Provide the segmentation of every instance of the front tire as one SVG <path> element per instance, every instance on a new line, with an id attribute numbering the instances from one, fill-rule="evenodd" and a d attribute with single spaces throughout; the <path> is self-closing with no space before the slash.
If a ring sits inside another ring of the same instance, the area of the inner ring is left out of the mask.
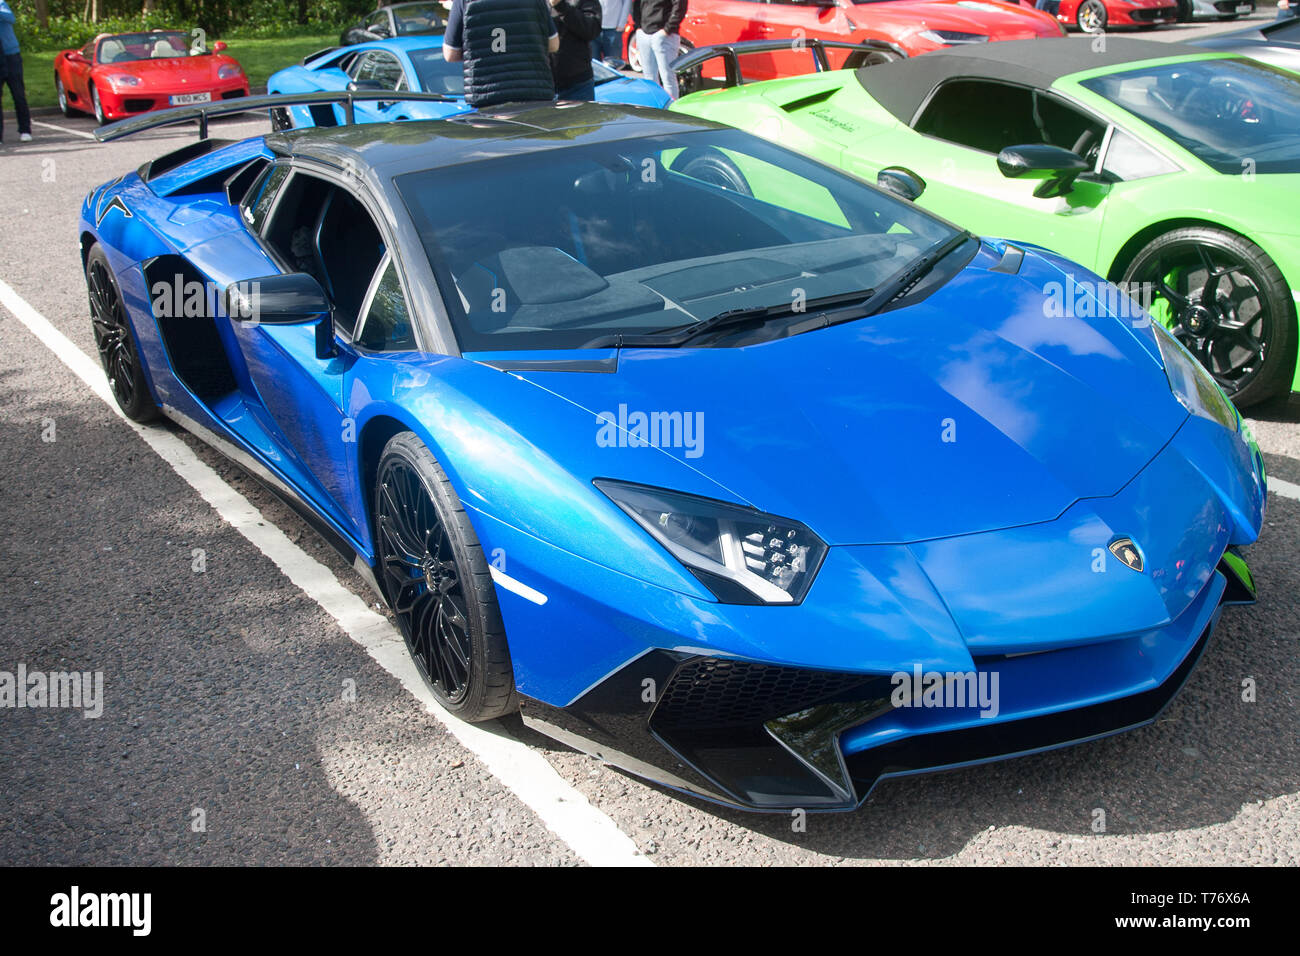
<path id="1" fill-rule="evenodd" d="M 1258 404 L 1288 390 L 1295 366 L 1297 322 L 1290 289 L 1273 260 L 1253 242 L 1235 233 L 1218 228 L 1197 226 L 1175 229 L 1152 240 L 1139 251 L 1124 271 L 1123 282 L 1151 289 L 1152 315 L 1169 329 L 1206 368 L 1238 408 Z"/>
<path id="2" fill-rule="evenodd" d="M 376 472 L 373 507 L 379 579 L 419 673 L 441 706 L 462 719 L 473 722 L 495 719 L 517 709 L 513 670 L 491 573 L 472 526 L 446 474 L 425 445 L 413 434 L 405 431 L 393 437 L 383 449 Z"/>
<path id="3" fill-rule="evenodd" d="M 1078 9 L 1076 16 L 1077 24 L 1080 30 L 1087 33 L 1098 34 L 1106 31 L 1108 20 L 1108 15 L 1105 7 L 1101 0 L 1086 0 Z"/>
<path id="4" fill-rule="evenodd" d="M 93 114 L 97 122 L 101 126 L 106 125 L 108 121 L 101 102 L 100 95 L 96 87 L 92 84 L 89 89 L 92 105 Z"/>
<path id="5" fill-rule="evenodd" d="M 86 279 L 97 348 L 116 402 L 126 417 L 138 423 L 146 423 L 158 419 L 160 412 L 150 393 L 129 318 L 116 280 L 102 247 L 97 242 L 88 253 L 86 265 Z"/>

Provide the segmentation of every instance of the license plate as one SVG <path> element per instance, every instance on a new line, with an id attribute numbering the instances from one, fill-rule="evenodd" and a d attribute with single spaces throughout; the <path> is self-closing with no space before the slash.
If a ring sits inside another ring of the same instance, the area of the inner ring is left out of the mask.
<path id="1" fill-rule="evenodd" d="M 211 92 L 203 92 L 199 93 L 191 93 L 174 95 L 169 97 L 169 101 L 170 105 L 186 105 L 210 102 L 212 97 Z"/>

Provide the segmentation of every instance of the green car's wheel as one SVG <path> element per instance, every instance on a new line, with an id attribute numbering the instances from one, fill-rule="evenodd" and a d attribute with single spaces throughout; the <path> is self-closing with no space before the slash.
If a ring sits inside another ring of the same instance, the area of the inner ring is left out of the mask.
<path id="1" fill-rule="evenodd" d="M 711 147 L 686 149 L 671 162 L 671 170 L 712 185 L 747 196 L 752 196 L 753 192 L 746 178 L 733 161 L 720 151 Z"/>
<path id="2" fill-rule="evenodd" d="M 1296 316 L 1289 288 L 1274 262 L 1255 244 L 1233 232 L 1207 227 L 1188 227 L 1170 231 L 1143 247 L 1126 269 L 1122 281 L 1149 294 L 1153 315 L 1173 331 L 1238 406 L 1254 405 L 1288 389 L 1295 362 Z"/>
<path id="3" fill-rule="evenodd" d="M 465 721 L 482 721 L 498 717 L 517 709 L 512 665 L 492 577 L 475 532 L 447 476 L 426 446 L 411 432 L 401 432 L 387 442 L 378 464 L 374 492 L 375 541 L 381 584 L 419 672 L 439 703 Z"/>
<path id="4" fill-rule="evenodd" d="M 1079 6 L 1076 17 L 1079 29 L 1088 33 L 1101 33 L 1106 30 L 1108 19 L 1107 11 L 1101 0 L 1086 0 Z"/>

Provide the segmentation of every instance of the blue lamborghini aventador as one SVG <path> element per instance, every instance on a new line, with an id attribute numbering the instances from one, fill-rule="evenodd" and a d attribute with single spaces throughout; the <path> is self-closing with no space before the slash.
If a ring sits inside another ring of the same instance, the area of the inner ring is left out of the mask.
<path id="1" fill-rule="evenodd" d="M 1226 604 L 1253 601 L 1254 584 L 1238 549 L 1257 539 L 1266 502 L 1262 457 L 1237 413 L 1193 357 L 1099 277 L 1038 248 L 972 236 L 890 191 L 916 178 L 891 170 L 880 189 L 758 138 L 685 115 L 593 104 L 505 108 L 444 119 L 295 130 L 233 142 L 204 138 L 95 189 L 85 200 L 79 234 L 97 343 L 118 403 L 137 422 L 163 414 L 211 442 L 295 503 L 388 602 L 421 672 L 446 709 L 475 722 L 520 709 L 529 725 L 638 774 L 713 800 L 755 810 L 856 807 L 880 778 L 1012 756 L 1087 740 L 1153 721 L 1187 679 Z M 194 116 L 284 103 L 270 98 L 154 114 L 100 130 L 106 140 Z"/>

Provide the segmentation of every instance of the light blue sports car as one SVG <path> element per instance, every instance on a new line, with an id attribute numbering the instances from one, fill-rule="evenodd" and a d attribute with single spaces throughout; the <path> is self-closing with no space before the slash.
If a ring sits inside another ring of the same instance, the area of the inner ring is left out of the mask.
<path id="1" fill-rule="evenodd" d="M 462 65 L 445 61 L 442 54 L 442 33 L 397 38 L 324 50 L 304 58 L 303 62 L 273 74 L 268 81 L 269 94 L 296 94 L 321 91 L 334 92 L 346 90 L 438 93 L 449 97 L 448 102 L 384 101 L 357 103 L 356 122 L 375 122 L 414 119 L 437 119 L 469 111 L 471 107 L 465 102 Z M 664 108 L 671 101 L 663 88 L 652 81 L 625 76 L 593 59 L 597 101 Z M 273 110 L 272 123 L 277 130 L 299 127 L 344 125 L 345 119 L 341 104 L 318 104 Z"/>

